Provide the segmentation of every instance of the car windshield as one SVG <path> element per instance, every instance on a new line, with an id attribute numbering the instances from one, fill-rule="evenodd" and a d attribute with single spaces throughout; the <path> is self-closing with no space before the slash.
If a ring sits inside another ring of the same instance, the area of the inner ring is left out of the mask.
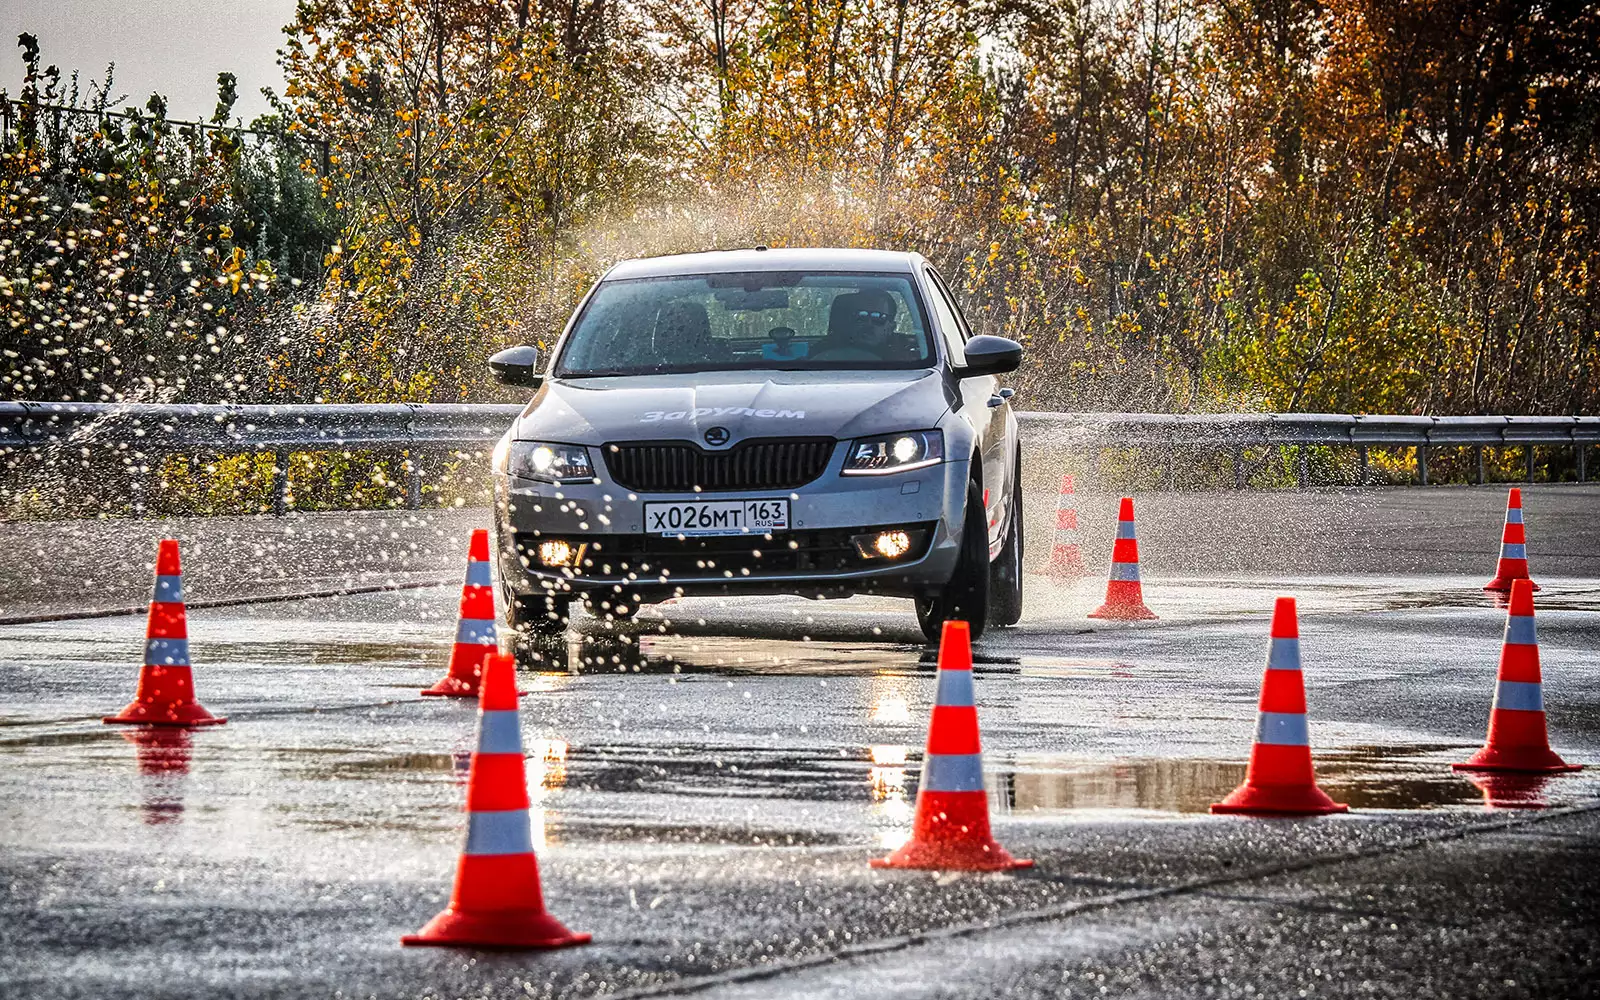
<path id="1" fill-rule="evenodd" d="M 934 355 L 924 315 L 908 275 L 766 271 L 603 281 L 579 317 L 557 362 L 557 376 L 624 375 L 754 369 L 812 370 L 917 368 L 930 366 Z"/>

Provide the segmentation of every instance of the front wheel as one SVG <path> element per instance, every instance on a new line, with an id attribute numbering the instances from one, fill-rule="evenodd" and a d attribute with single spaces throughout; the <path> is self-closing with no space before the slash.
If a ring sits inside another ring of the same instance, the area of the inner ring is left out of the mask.
<path id="1" fill-rule="evenodd" d="M 1000 553 L 991 565 L 991 597 L 989 611 L 989 624 L 999 626 L 1013 626 L 1022 618 L 1023 606 L 1022 578 L 1023 564 L 1022 514 L 1020 471 L 1019 459 L 1018 475 L 1014 477 L 1008 531 Z"/>
<path id="2" fill-rule="evenodd" d="M 990 582 L 987 525 L 981 491 L 976 482 L 969 482 L 962 528 L 960 553 L 950 581 L 941 590 L 930 596 L 916 599 L 915 604 L 919 625 L 929 641 L 940 641 L 944 621 L 961 619 L 969 624 L 971 639 L 976 640 L 981 636 L 989 616 Z"/>
<path id="3" fill-rule="evenodd" d="M 568 594 L 557 594 L 511 595 L 506 605 L 508 624 L 515 630 L 540 635 L 554 635 L 564 633 L 569 622 L 572 597 Z"/>

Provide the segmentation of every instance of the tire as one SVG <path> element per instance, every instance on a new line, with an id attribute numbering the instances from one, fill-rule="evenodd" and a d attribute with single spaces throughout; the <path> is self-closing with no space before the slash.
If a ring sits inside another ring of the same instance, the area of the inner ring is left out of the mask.
<path id="1" fill-rule="evenodd" d="M 1020 621 L 1023 611 L 1022 575 L 1023 559 L 1022 506 L 1020 492 L 1020 456 L 1012 490 L 1008 532 L 1000 554 L 991 564 L 991 588 L 989 612 L 989 625 L 994 626 L 1011 626 Z"/>
<path id="2" fill-rule="evenodd" d="M 976 482 L 969 482 L 964 512 L 960 553 L 950 581 L 938 592 L 928 597 L 915 599 L 918 623 L 928 641 L 939 642 L 943 624 L 947 619 L 968 621 L 972 640 L 980 638 L 988 619 L 991 577 L 988 555 L 987 527 L 981 491 Z"/>
<path id="3" fill-rule="evenodd" d="M 572 596 L 565 594 L 543 595 L 511 595 L 506 604 L 508 623 L 514 630 L 539 635 L 557 635 L 565 632 L 568 626 Z"/>

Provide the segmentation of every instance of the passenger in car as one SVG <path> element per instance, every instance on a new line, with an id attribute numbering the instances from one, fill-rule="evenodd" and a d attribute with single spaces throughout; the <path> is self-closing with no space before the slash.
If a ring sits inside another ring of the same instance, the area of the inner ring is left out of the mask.
<path id="1" fill-rule="evenodd" d="M 651 356 L 659 366 L 677 366 L 726 361 L 730 357 L 726 346 L 712 336 L 707 308 L 701 303 L 675 299 L 664 304 L 658 312 L 651 339 Z"/>

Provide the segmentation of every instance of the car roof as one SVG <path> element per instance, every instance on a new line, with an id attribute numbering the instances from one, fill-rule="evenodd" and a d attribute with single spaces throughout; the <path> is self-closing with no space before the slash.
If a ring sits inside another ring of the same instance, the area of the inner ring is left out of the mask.
<path id="1" fill-rule="evenodd" d="M 848 272 L 913 273 L 922 257 L 914 252 L 843 248 L 773 248 L 724 250 L 627 260 L 617 263 L 605 274 L 605 280 L 764 270 L 811 270 Z"/>

